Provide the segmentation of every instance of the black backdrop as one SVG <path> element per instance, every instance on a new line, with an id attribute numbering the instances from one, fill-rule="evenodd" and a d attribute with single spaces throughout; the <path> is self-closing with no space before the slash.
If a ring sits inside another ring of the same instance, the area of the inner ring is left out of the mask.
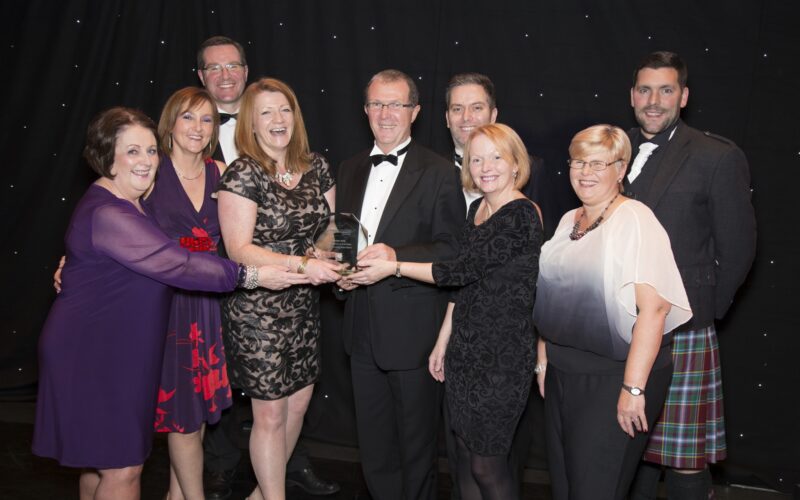
<path id="1" fill-rule="evenodd" d="M 447 0 L 367 1 L 62 0 L 4 0 L 0 7 L 0 59 L 5 75 L 0 81 L 3 116 L 0 150 L 4 153 L 0 200 L 2 311 L 0 315 L 0 387 L 7 393 L 36 383 L 36 338 L 52 299 L 51 277 L 71 209 L 93 178 L 80 156 L 87 122 L 97 111 L 116 104 L 139 107 L 156 119 L 167 96 L 182 86 L 198 84 L 195 72 L 195 47 L 209 35 L 226 34 L 245 44 L 251 76 L 274 75 L 292 84 L 302 104 L 312 145 L 335 164 L 369 145 L 370 135 L 361 106 L 363 85 L 372 73 L 390 66 L 404 70 L 418 81 L 423 109 L 414 127 L 414 138 L 443 152 L 449 148 L 449 134 L 444 125 L 444 86 L 453 72 L 478 71 L 491 75 L 498 88 L 499 119 L 518 130 L 531 151 L 545 158 L 548 169 L 563 182 L 567 143 L 576 130 L 605 121 L 627 127 L 633 124 L 628 95 L 631 70 L 641 56 L 653 50 L 674 50 L 689 63 L 691 95 L 683 117 L 693 126 L 729 137 L 741 146 L 750 160 L 759 230 L 758 255 L 749 278 L 728 318 L 720 325 L 729 445 L 729 464 L 759 476 L 773 487 L 786 490 L 800 481 L 800 415 L 795 400 L 799 378 L 794 359 L 800 347 L 796 309 L 798 237 L 795 206 L 800 157 L 800 110 L 797 94 L 800 84 L 800 3 L 794 0 L 733 1 L 533 0 L 480 2 Z M 346 362 L 339 342 L 336 304 L 326 302 L 325 373 L 313 401 L 306 432 L 339 444 L 355 442 Z"/>

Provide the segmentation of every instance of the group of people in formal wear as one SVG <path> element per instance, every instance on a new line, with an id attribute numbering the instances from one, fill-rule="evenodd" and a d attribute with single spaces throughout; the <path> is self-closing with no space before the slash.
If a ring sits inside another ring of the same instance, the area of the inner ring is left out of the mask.
<path id="1" fill-rule="evenodd" d="M 494 85 L 484 74 L 454 75 L 446 90 L 446 121 L 454 142 L 453 159 L 445 159 L 410 137 L 420 106 L 416 82 L 400 70 L 381 70 L 366 83 L 363 106 L 374 138 L 372 147 L 341 163 L 335 176 L 326 158 L 311 151 L 298 98 L 284 81 L 263 77 L 246 86 L 249 68 L 241 44 L 219 35 L 206 40 L 198 50 L 198 74 L 204 88 L 186 87 L 169 97 L 157 125 L 139 111 L 121 107 L 104 111 L 90 123 L 84 157 L 99 176 L 78 204 L 67 230 L 65 263 L 55 278 L 59 293 L 41 333 L 39 393 L 33 451 L 82 470 L 79 487 L 81 499 L 136 499 L 154 432 L 168 432 L 170 471 L 169 500 L 227 498 L 239 453 L 224 429 L 234 387 L 253 402 L 249 455 L 258 482 L 248 499 L 285 499 L 287 483 L 318 495 L 334 494 L 340 486 L 317 476 L 297 441 L 320 368 L 320 286 L 329 286 L 344 305 L 342 335 L 350 361 L 360 459 L 369 494 L 377 500 L 437 499 L 437 437 L 443 417 L 454 498 L 507 500 L 520 497 L 520 473 L 530 446 L 529 403 L 537 391 L 544 399 L 548 466 L 554 499 L 654 499 L 663 467 L 670 499 L 707 499 L 711 484 L 708 465 L 726 457 L 719 356 L 714 320 L 725 315 L 754 258 L 755 227 L 746 157 L 732 141 L 688 127 L 679 116 L 688 99 L 686 64 L 673 52 L 649 53 L 634 70 L 630 97 L 638 127 L 628 132 L 605 123 L 577 132 L 568 147 L 569 182 L 581 206 L 568 211 L 552 199 L 542 159 L 530 154 L 515 130 L 499 122 Z M 319 225 L 335 213 L 354 214 L 361 223 L 356 269 L 321 257 L 313 248 Z"/>

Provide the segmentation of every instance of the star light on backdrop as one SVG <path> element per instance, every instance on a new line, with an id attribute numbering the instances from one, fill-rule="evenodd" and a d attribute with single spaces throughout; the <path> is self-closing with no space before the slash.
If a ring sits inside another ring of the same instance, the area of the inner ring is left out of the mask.
<path id="1" fill-rule="evenodd" d="M 693 56 L 696 61 L 699 55 L 705 55 L 702 61 L 707 61 L 712 69 L 716 64 L 718 71 L 719 59 L 725 51 L 719 49 L 720 45 L 719 40 L 709 38 L 700 42 L 694 49 L 695 54 L 687 54 L 687 60 Z M 545 83 L 539 90 L 534 87 L 530 89 L 532 97 L 536 99 L 536 105 L 549 110 L 558 108 L 562 103 L 553 101 L 557 98 L 563 99 L 563 97 L 557 97 L 561 89 L 554 89 L 554 87 Z M 669 48 L 669 43 L 664 41 L 670 38 L 660 30 L 656 32 L 646 33 L 646 42 L 642 39 L 640 30 L 635 36 L 638 44 L 656 49 Z M 575 93 L 580 93 L 580 99 L 585 102 L 587 97 L 591 95 L 590 99 L 595 99 L 592 104 L 594 106 L 601 106 L 611 99 L 617 99 L 619 96 L 610 96 L 611 92 L 604 88 L 597 89 L 597 92 L 590 89 L 583 88 L 575 91 Z M 336 26 L 326 26 L 327 30 L 322 31 L 323 35 L 327 32 L 327 43 L 336 42 L 336 47 L 343 46 L 348 42 L 348 35 L 354 30 L 346 29 Z M 744 390 L 737 387 L 737 391 L 746 391 L 746 394 L 754 394 L 756 390 L 761 394 L 766 395 L 773 394 L 776 390 L 776 384 L 770 384 L 771 380 L 751 381 Z M 536 45 L 537 32 L 528 24 L 527 29 L 532 31 L 516 30 L 512 37 L 518 46 L 532 47 Z M 763 64 L 762 66 L 775 66 L 775 63 L 781 60 L 781 54 L 772 46 L 766 45 L 763 47 L 754 49 L 751 53 L 756 60 L 760 55 L 763 61 L 770 58 L 770 65 Z M 451 42 L 442 44 L 449 47 L 447 50 L 454 54 L 467 54 L 470 50 L 475 40 L 474 38 L 460 39 L 450 38 Z M 730 429 L 730 434 L 733 440 L 745 441 L 745 434 L 751 440 L 756 440 L 756 437 L 761 431 L 757 429 L 752 429 L 746 425 L 742 428 Z M 21 177 L 14 182 L 6 184 L 10 194 L 10 192 L 15 190 L 19 193 L 26 193 L 33 189 L 27 184 L 34 181 Z M 74 108 L 78 107 L 74 101 L 67 99 L 66 102 L 57 101 L 53 103 L 47 104 L 47 107 L 54 105 L 59 109 L 68 113 L 60 116 L 68 117 L 77 112 Z M 113 87 L 117 87 L 117 92 L 111 95 L 118 96 L 121 91 L 130 92 L 130 82 L 128 77 L 119 76 L 117 76 L 122 80 L 110 79 Z M 70 72 L 73 78 L 80 78 L 82 75 L 76 71 L 86 70 L 93 67 L 87 60 L 79 60 L 72 63 L 71 68 L 76 73 Z M 276 33 L 279 29 L 282 33 L 291 33 L 293 28 L 297 29 L 298 23 L 289 29 L 289 23 L 284 20 L 274 23 L 270 23 L 269 28 Z M 580 22 L 581 16 L 588 24 L 585 26 L 591 26 L 597 24 L 589 13 L 571 12 L 571 23 Z M 311 89 L 315 88 L 319 88 L 320 99 L 329 99 L 337 95 L 338 90 L 331 83 L 329 87 L 311 87 Z M 149 42 L 157 47 L 165 47 L 171 44 L 171 50 L 180 45 L 175 40 L 167 36 L 167 38 L 151 40 Z M 79 31 L 85 25 L 91 28 L 92 20 L 88 17 L 84 19 L 69 16 L 63 21 L 69 23 L 71 19 Z M 427 83 L 435 82 L 441 79 L 441 75 L 426 73 L 423 74 L 419 73 L 414 77 L 420 82 L 424 81 L 423 75 L 428 75 Z M 377 31 L 376 23 L 362 23 L 358 29 L 359 33 L 365 31 L 373 32 Z M 56 158 L 60 156 L 66 157 L 69 150 L 61 144 L 57 151 L 51 153 L 52 158 Z M 752 334 L 756 339 L 759 332 L 762 334 L 762 341 L 775 341 L 780 335 L 774 335 L 775 339 L 769 337 L 766 331 L 761 332 L 756 331 Z M 62 203 L 66 203 L 69 197 L 72 202 L 71 196 L 62 196 L 56 195 L 53 199 Z M 780 369 L 771 367 L 777 365 L 768 361 L 760 360 L 763 368 Z M 690 107 L 692 113 L 698 114 L 704 114 L 703 107 Z M 776 259 L 761 260 L 762 264 L 766 263 L 770 266 L 776 267 Z M 768 349 L 764 348 L 757 351 L 759 356 L 765 356 L 772 352 Z M 144 79 L 145 84 L 151 86 L 157 85 L 157 80 L 151 79 Z M 739 419 L 749 425 L 756 425 L 758 420 Z M 27 253 L 25 249 L 21 250 L 14 250 L 13 255 L 19 257 L 23 253 Z M 108 86 L 108 79 L 99 83 L 106 87 L 105 93 L 109 95 Z M 249 48 L 254 46 L 253 40 L 247 40 L 244 45 Z M 18 46 L 14 43 L 10 43 L 6 46 L 12 50 L 16 50 Z M 555 174 L 563 178 L 565 171 L 556 169 Z M 28 124 L 21 124 L 22 130 L 27 132 L 28 128 Z M 519 37 L 526 40 L 526 44 L 519 44 Z M 713 119 L 713 114 L 710 110 L 708 114 L 708 120 Z M 329 147 L 321 148 L 326 154 L 330 152 Z M 196 74 L 197 68 L 193 67 L 191 69 L 192 75 Z M 42 154 L 48 157 L 49 146 Z M 216 16 L 216 10 L 211 8 L 210 14 Z M 322 394 L 322 398 L 328 400 L 329 394 Z M 769 289 L 775 289 L 776 285 L 772 282 Z M 22 372 L 24 367 L 18 367 L 16 372 Z M 561 163 L 548 161 L 548 165 L 554 163 L 559 166 Z M 776 481 L 783 482 L 783 477 L 778 477 Z M 15 335 L 19 330 L 15 329 L 10 332 Z M 543 87 L 548 87 L 548 93 L 544 92 Z M 796 158 L 800 158 L 800 151 L 797 151 Z M 665 47 L 660 46 L 656 47 L 656 44 L 665 44 Z M 115 15 L 119 19 L 122 17 L 120 13 Z M 70 70 L 70 65 L 66 64 L 65 68 Z M 766 396 L 758 395 L 759 400 Z M 192 79 L 192 84 L 196 84 L 196 80 Z M 13 370 L 15 364 L 8 367 Z M 51 266 L 45 265 L 45 270 Z M 649 25 L 648 30 L 654 28 Z M 59 155 L 63 151 L 66 155 Z M 341 150 L 335 153 L 342 154 Z M 64 205 L 58 205 L 63 209 Z M 601 99 L 600 93 L 604 94 Z M 713 48 L 715 53 L 711 54 Z M 695 104 L 700 100 L 696 99 Z M 460 32 L 458 36 L 463 36 Z M 327 143 L 337 145 L 332 142 Z M 601 18 L 602 17 L 598 17 L 598 22 Z M 16 130 L 19 135 L 19 129 Z M 740 424 L 736 427 L 742 427 Z M 529 39 L 532 43 L 528 43 Z"/>

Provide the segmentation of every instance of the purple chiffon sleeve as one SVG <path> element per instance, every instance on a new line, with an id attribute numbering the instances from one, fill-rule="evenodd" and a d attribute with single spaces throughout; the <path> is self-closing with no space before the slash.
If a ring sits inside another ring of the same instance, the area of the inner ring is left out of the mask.
<path id="1" fill-rule="evenodd" d="M 204 252 L 193 253 L 181 247 L 165 235 L 150 218 L 141 214 L 132 206 L 128 207 L 122 203 L 102 206 L 94 212 L 92 220 L 92 243 L 96 250 L 135 272 L 170 286 L 190 290 L 215 291 L 219 292 L 232 290 L 236 287 L 238 272 L 238 264 Z"/>

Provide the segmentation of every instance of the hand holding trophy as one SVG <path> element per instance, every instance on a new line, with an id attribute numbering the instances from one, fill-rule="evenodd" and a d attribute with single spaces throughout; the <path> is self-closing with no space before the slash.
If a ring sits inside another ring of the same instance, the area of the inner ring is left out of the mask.
<path id="1" fill-rule="evenodd" d="M 357 255 L 366 245 L 367 239 L 367 231 L 354 214 L 346 213 L 337 213 L 320 220 L 315 231 L 315 240 L 311 252 L 314 258 L 333 263 L 344 264 L 337 272 L 343 276 L 347 276 L 357 271 Z"/>

